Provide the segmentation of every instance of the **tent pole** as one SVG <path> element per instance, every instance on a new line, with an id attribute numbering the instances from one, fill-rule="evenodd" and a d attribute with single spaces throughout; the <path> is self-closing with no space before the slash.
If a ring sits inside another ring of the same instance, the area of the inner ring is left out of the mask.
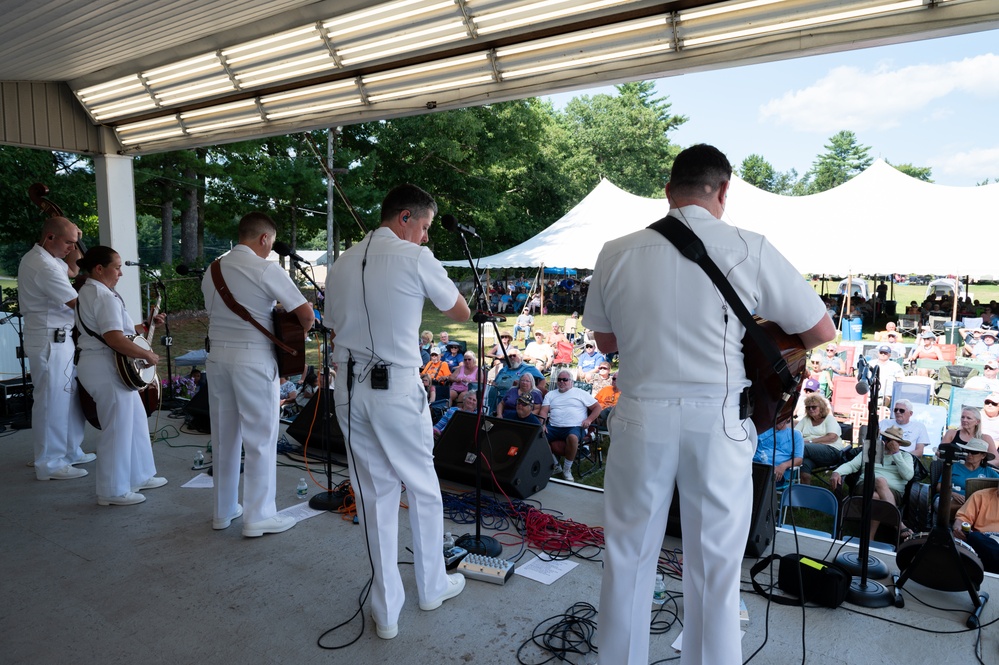
<path id="1" fill-rule="evenodd" d="M 545 313 L 545 295 L 544 291 L 545 281 L 545 264 L 542 262 L 540 265 L 540 274 L 541 284 L 540 288 L 541 300 L 541 306 L 539 309 L 539 316 L 544 315 Z"/>

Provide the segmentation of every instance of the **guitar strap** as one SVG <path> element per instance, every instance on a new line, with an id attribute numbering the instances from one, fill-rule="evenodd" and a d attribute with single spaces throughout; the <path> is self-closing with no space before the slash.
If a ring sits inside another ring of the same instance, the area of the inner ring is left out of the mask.
<path id="1" fill-rule="evenodd" d="M 781 354 L 776 344 L 767 336 L 746 307 L 725 275 L 708 254 L 702 241 L 689 227 L 680 220 L 670 215 L 655 222 L 648 227 L 666 237 L 680 252 L 683 256 L 700 266 L 719 290 L 745 328 L 748 337 L 762 352 L 779 378 L 785 392 L 793 391 L 796 383 L 790 372 L 786 361 Z"/>
<path id="2" fill-rule="evenodd" d="M 237 302 L 226 284 L 221 271 L 220 261 L 216 259 L 210 266 L 210 271 L 214 285 L 223 301 L 236 315 L 252 324 L 258 330 L 284 351 L 294 357 L 299 355 L 298 351 L 277 338 L 272 332 L 268 330 L 255 319 L 251 315 L 244 306 Z"/>

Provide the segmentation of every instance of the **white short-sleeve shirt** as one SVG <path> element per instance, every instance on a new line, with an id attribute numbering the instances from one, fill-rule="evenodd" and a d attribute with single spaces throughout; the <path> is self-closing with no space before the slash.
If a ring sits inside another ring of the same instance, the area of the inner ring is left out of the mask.
<path id="1" fill-rule="evenodd" d="M 135 324 L 128 313 L 120 296 L 105 284 L 95 279 L 88 279 L 80 291 L 77 309 L 77 314 L 84 325 L 99 336 L 116 329 L 127 335 L 135 335 Z M 83 350 L 100 350 L 108 348 L 104 342 L 91 335 L 81 326 L 78 346 Z"/>
<path id="2" fill-rule="evenodd" d="M 596 399 L 589 393 L 578 388 L 574 387 L 564 392 L 553 390 L 549 391 L 545 396 L 542 404 L 549 407 L 549 424 L 555 427 L 577 427 L 586 419 L 589 407 L 596 403 Z"/>
<path id="3" fill-rule="evenodd" d="M 285 270 L 277 263 L 261 258 L 245 245 L 238 244 L 220 259 L 222 275 L 235 300 L 240 304 L 266 329 L 273 332 L 273 321 L 272 310 L 278 301 L 289 313 L 307 301 Z M 225 304 L 215 287 L 209 269 L 202 279 L 202 290 L 210 317 L 209 338 L 219 341 L 256 343 L 267 344 L 272 342 L 251 324 L 238 316 Z"/>
<path id="4" fill-rule="evenodd" d="M 364 364 L 371 360 L 408 368 L 422 367 L 419 349 L 419 330 L 424 303 L 427 298 L 442 312 L 455 306 L 460 294 L 443 267 L 428 248 L 399 238 L 389 227 L 378 227 L 360 242 L 341 254 L 330 269 L 326 283 L 325 319 L 335 332 L 334 361 L 345 362 L 351 354 L 355 361 Z"/>
<path id="5" fill-rule="evenodd" d="M 20 310 L 24 317 L 24 332 L 26 336 L 45 333 L 48 329 L 73 327 L 74 319 L 74 311 L 66 303 L 77 299 L 77 294 L 69 281 L 67 264 L 36 244 L 20 261 L 18 273 L 18 295 Z"/>

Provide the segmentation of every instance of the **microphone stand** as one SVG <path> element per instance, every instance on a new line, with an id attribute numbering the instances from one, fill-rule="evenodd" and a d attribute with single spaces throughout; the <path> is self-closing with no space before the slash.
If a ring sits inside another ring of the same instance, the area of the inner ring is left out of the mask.
<path id="1" fill-rule="evenodd" d="M 17 356 L 19 360 L 21 369 L 21 382 L 23 410 L 21 419 L 14 421 L 10 423 L 11 428 L 17 430 L 29 429 L 32 428 L 32 409 L 29 400 L 29 391 L 27 378 L 26 361 L 26 355 L 24 349 L 23 318 L 18 305 L 18 309 L 7 318 L 17 318 L 17 329 L 19 344 L 17 351 Z"/>
<path id="2" fill-rule="evenodd" d="M 880 387 L 879 370 L 878 366 L 862 365 L 859 381 L 863 381 L 868 374 L 870 387 L 867 458 L 864 469 L 863 499 L 860 526 L 861 530 L 859 552 L 842 552 L 834 560 L 854 575 L 846 599 L 854 604 L 870 608 L 887 607 L 893 603 L 893 596 L 886 586 L 876 581 L 868 579 L 868 573 L 881 578 L 887 577 L 889 573 L 887 565 L 876 557 L 870 555 L 870 529 L 872 521 L 872 507 L 875 479 L 874 467 L 876 459 L 879 428 L 877 415 Z"/>
<path id="3" fill-rule="evenodd" d="M 332 439 L 331 420 L 333 412 L 331 393 L 330 367 L 327 361 L 329 354 L 330 329 L 324 326 L 317 320 L 313 329 L 321 333 L 322 337 L 320 365 L 321 376 L 318 394 L 317 410 L 321 415 L 322 428 L 321 441 L 325 451 L 324 466 L 327 490 L 318 492 L 309 499 L 309 508 L 325 511 L 336 511 L 343 503 L 343 498 L 335 495 L 333 491 L 332 466 Z M 316 291 L 317 295 L 324 294 L 324 289 L 314 279 L 310 272 L 295 259 L 289 257 L 292 266 L 300 272 Z"/>
<path id="4" fill-rule="evenodd" d="M 160 408 L 172 409 L 179 406 L 176 402 L 176 395 L 171 354 L 172 338 L 169 327 L 168 300 L 167 290 L 159 275 L 148 268 L 142 266 L 141 270 L 153 281 L 154 281 L 162 294 L 163 304 L 161 311 L 164 315 L 164 334 L 161 338 L 161 342 L 166 348 L 167 374 L 167 394 L 161 398 Z"/>
<path id="5" fill-rule="evenodd" d="M 499 557 L 502 552 L 502 546 L 495 538 L 481 535 L 481 478 L 482 470 L 481 466 L 482 452 L 480 435 L 483 429 L 491 428 L 491 423 L 483 423 L 483 413 L 485 390 L 487 381 L 481 379 L 477 384 L 477 423 L 474 436 L 475 462 L 475 490 L 476 494 L 475 513 L 475 535 L 465 534 L 456 540 L 455 545 L 463 548 L 470 553 L 495 557 Z M 493 326 L 505 362 L 509 364 L 505 348 L 500 337 L 497 322 L 505 321 L 506 317 L 496 315 L 492 312 L 474 262 L 472 258 L 464 231 L 458 230 L 463 252 L 470 265 L 474 281 L 474 296 L 476 303 L 476 311 L 472 318 L 477 324 L 477 339 L 478 357 L 484 360 L 484 330 L 487 323 Z M 482 373 L 483 367 L 480 363 L 479 370 Z"/>

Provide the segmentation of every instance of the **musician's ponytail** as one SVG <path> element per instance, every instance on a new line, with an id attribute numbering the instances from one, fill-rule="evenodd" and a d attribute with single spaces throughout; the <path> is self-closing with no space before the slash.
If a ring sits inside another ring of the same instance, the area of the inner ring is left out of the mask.
<path id="1" fill-rule="evenodd" d="M 111 248 L 106 246 L 97 245 L 88 249 L 84 256 L 77 260 L 77 264 L 80 269 L 88 274 L 92 274 L 95 267 L 99 265 L 105 267 L 109 265 L 117 254 L 117 252 Z"/>

